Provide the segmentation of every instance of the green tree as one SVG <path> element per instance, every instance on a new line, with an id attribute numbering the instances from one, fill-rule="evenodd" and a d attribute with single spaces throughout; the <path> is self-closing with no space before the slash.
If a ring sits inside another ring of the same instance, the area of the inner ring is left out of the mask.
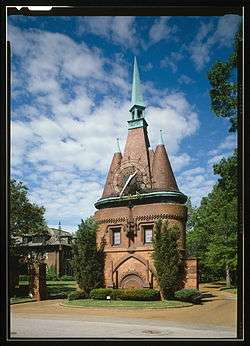
<path id="1" fill-rule="evenodd" d="M 237 91 L 239 86 L 241 91 L 241 85 L 238 85 L 237 78 L 237 69 L 239 68 L 241 52 L 242 36 L 242 23 L 241 23 L 237 32 L 235 35 L 234 44 L 234 49 L 232 53 L 228 58 L 227 61 L 217 61 L 211 68 L 208 73 L 208 77 L 211 87 L 210 93 L 211 105 L 211 109 L 217 116 L 229 118 L 231 125 L 229 132 L 235 132 L 237 129 L 238 102 L 238 98 Z"/>
<path id="2" fill-rule="evenodd" d="M 25 234 L 31 234 L 48 235 L 48 229 L 44 217 L 45 207 L 40 207 L 34 203 L 31 203 L 28 198 L 28 189 L 24 184 L 13 179 L 10 182 L 10 213 L 9 236 L 9 291 L 12 295 L 18 279 L 18 274 L 21 267 L 20 259 L 24 260 L 29 266 L 34 260 L 34 255 L 30 259 L 28 258 L 29 252 L 27 247 L 20 246 L 20 242 Z"/>
<path id="3" fill-rule="evenodd" d="M 182 282 L 183 276 L 183 262 L 179 248 L 178 241 L 180 237 L 180 233 L 177 227 L 170 227 L 167 222 L 160 219 L 155 222 L 154 228 L 153 247 L 154 250 L 153 255 L 154 263 L 160 288 L 161 296 L 164 299 L 170 299 L 174 297 L 174 292 L 180 288 Z"/>
<path id="4" fill-rule="evenodd" d="M 201 269 L 203 272 L 203 278 L 208 279 L 220 278 L 221 274 L 225 279 L 229 288 L 231 284 L 232 276 L 235 277 L 237 260 L 237 152 L 236 149 L 234 153 L 231 157 L 222 159 L 218 164 L 214 165 L 214 173 L 221 175 L 212 191 L 208 196 L 203 198 L 200 206 L 193 215 L 194 227 L 187 235 L 187 242 L 188 254 L 197 256 L 201 258 Z"/>
<path id="5" fill-rule="evenodd" d="M 194 209 L 191 202 L 191 197 L 188 197 L 186 204 L 187 208 L 187 221 L 186 225 L 187 231 L 188 233 L 193 227 L 194 226 L 193 215 L 195 211 L 195 207 Z"/>
<path id="6" fill-rule="evenodd" d="M 10 254 L 13 256 L 23 251 L 18 245 L 18 237 L 21 237 L 26 234 L 48 234 L 48 230 L 44 216 L 45 211 L 45 207 L 40 207 L 34 203 L 31 203 L 28 198 L 28 189 L 22 182 L 18 182 L 14 179 L 10 181 L 10 211 L 9 246 Z"/>
<path id="7" fill-rule="evenodd" d="M 97 248 L 96 239 L 97 225 L 92 216 L 84 221 L 83 219 L 78 227 L 78 231 L 76 233 L 76 239 L 73 248 L 73 255 L 74 253 L 73 261 L 75 273 L 76 280 L 79 286 L 84 292 L 88 294 L 93 288 L 97 288 L 102 287 L 103 283 L 103 250 L 104 244 L 103 241 L 99 248 Z"/>

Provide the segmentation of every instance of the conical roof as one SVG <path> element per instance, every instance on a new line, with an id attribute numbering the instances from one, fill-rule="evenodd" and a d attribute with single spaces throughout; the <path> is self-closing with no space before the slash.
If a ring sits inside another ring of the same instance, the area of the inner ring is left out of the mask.
<path id="1" fill-rule="evenodd" d="M 155 150 L 153 164 L 152 175 L 153 185 L 153 189 L 156 191 L 179 191 L 171 166 L 166 150 L 164 144 L 158 144 Z"/>
<path id="2" fill-rule="evenodd" d="M 122 156 L 121 152 L 115 152 L 113 156 L 113 157 L 108 174 L 103 192 L 102 197 L 103 198 L 114 196 L 116 195 L 116 191 L 114 189 L 113 185 L 114 175 L 117 169 L 119 169 L 121 163 L 122 157 Z"/>

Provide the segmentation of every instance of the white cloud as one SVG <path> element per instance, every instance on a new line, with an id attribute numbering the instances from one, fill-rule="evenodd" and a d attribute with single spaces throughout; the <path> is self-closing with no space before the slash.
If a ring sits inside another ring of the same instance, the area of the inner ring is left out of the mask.
<path id="1" fill-rule="evenodd" d="M 156 19 L 154 23 L 150 29 L 149 34 L 150 43 L 153 44 L 154 44 L 164 39 L 167 39 L 170 34 L 171 33 L 177 29 L 175 27 L 171 27 L 168 23 L 170 17 L 166 16 L 165 17 L 161 17 L 158 19 Z"/>
<path id="2" fill-rule="evenodd" d="M 46 208 L 46 217 L 52 225 L 60 220 L 64 225 L 77 227 L 81 220 L 94 212 L 94 202 L 101 196 L 104 180 L 115 148 L 117 136 L 121 139 L 121 145 L 123 149 L 127 133 L 127 121 L 129 117 L 129 99 L 130 79 L 122 56 L 114 56 L 113 61 L 107 60 L 99 49 L 88 47 L 84 42 L 78 43 L 65 35 L 47 32 L 21 30 L 10 25 L 10 38 L 13 54 L 20 59 L 16 71 L 23 71 L 15 76 L 16 90 L 25 93 L 26 97 L 21 99 L 23 107 L 17 107 L 13 115 L 11 125 L 12 144 L 11 149 L 11 159 L 12 171 L 19 179 L 32 186 L 30 193 L 31 199 Z M 168 152 L 172 159 L 175 172 L 189 164 L 191 158 L 185 153 L 179 153 L 180 144 L 183 139 L 195 133 L 199 126 L 198 116 L 193 106 L 189 104 L 184 94 L 172 93 L 167 90 L 157 90 L 153 84 L 147 83 L 147 94 L 152 105 L 147 108 L 150 141 L 153 147 L 159 142 L 159 130 L 163 128 Z M 122 36 L 122 29 L 118 35 Z M 105 67 L 109 66 L 108 73 Z"/>
<path id="3" fill-rule="evenodd" d="M 178 83 L 183 84 L 188 84 L 186 85 L 194 83 L 194 80 L 192 79 L 188 76 L 184 74 L 182 74 L 177 80 Z"/>
<path id="4" fill-rule="evenodd" d="M 123 45 L 127 47 L 135 47 L 138 43 L 135 38 L 136 36 L 135 21 L 135 17 L 127 16 L 116 16 L 112 17 L 104 16 L 91 16 L 87 17 L 83 17 L 79 19 L 79 33 L 89 32 L 94 34 L 100 36 L 104 37 L 114 42 L 114 43 L 118 43 Z"/>
<path id="5" fill-rule="evenodd" d="M 149 133 L 153 147 L 158 144 L 160 136 L 160 129 L 163 129 L 164 138 L 166 142 L 167 147 L 170 154 L 175 154 L 178 152 L 180 143 L 184 138 L 194 134 L 199 127 L 199 123 L 198 116 L 194 109 L 188 102 L 185 97 L 182 93 L 174 93 L 167 95 L 160 100 L 161 104 L 156 107 L 150 106 L 147 111 L 148 117 L 147 117 L 150 124 Z"/>
<path id="6" fill-rule="evenodd" d="M 184 57 L 178 52 L 171 52 L 169 56 L 167 56 L 162 60 L 160 62 L 160 66 L 163 67 L 161 68 L 170 67 L 173 73 L 175 73 L 177 70 L 177 62 L 179 61 Z"/>
<path id="7" fill-rule="evenodd" d="M 241 17 L 237 15 L 226 15 L 219 18 L 215 28 L 211 20 L 209 23 L 202 23 L 196 36 L 189 46 L 189 51 L 191 55 L 191 58 L 195 64 L 197 70 L 199 71 L 210 61 L 211 49 L 219 45 L 221 47 L 230 47 L 233 42 L 234 35 L 238 28 L 238 25 L 241 19 Z"/>
<path id="8" fill-rule="evenodd" d="M 211 190 L 217 179 L 211 179 L 207 171 L 202 167 L 199 166 L 194 168 L 184 171 L 177 177 L 177 182 L 180 190 L 188 196 L 191 197 L 191 201 L 193 206 L 199 206 L 201 199 L 208 194 Z"/>
<path id="9" fill-rule="evenodd" d="M 230 149 L 231 151 L 237 147 L 237 139 L 235 134 L 230 134 L 218 145 L 216 149 L 213 149 L 208 152 L 208 155 L 215 157 L 212 159 L 210 159 L 212 163 L 216 162 L 217 155 L 219 157 L 229 153 L 228 152 Z"/>
<path id="10" fill-rule="evenodd" d="M 178 172 L 190 163 L 191 159 L 191 158 L 188 154 L 184 153 L 182 154 L 170 156 L 170 160 L 172 168 L 174 173 Z"/>

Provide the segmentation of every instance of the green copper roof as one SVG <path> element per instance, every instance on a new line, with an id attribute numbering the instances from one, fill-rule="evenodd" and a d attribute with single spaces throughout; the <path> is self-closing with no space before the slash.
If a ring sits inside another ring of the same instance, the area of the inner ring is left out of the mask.
<path id="1" fill-rule="evenodd" d="M 132 96 L 131 103 L 132 101 L 132 106 L 136 105 L 143 106 L 144 108 L 144 103 L 141 91 L 140 82 L 140 78 L 137 63 L 136 57 L 134 57 L 134 64 L 133 77 L 132 92 Z"/>

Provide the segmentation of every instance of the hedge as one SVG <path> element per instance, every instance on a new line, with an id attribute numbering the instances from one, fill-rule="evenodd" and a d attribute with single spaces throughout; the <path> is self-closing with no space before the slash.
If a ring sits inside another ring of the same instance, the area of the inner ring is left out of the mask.
<path id="1" fill-rule="evenodd" d="M 112 298 L 110 299 L 116 299 L 115 294 L 115 290 L 111 288 L 96 288 L 98 289 L 93 289 L 90 291 L 89 298 L 93 299 L 102 300 L 106 300 L 106 297 L 109 296 Z"/>
<path id="2" fill-rule="evenodd" d="M 159 291 L 152 289 L 122 289 L 102 288 L 97 288 L 99 289 L 95 289 L 91 290 L 90 294 L 90 298 L 93 299 L 106 300 L 109 295 L 113 300 L 118 299 L 119 300 L 146 301 L 159 300 L 160 296 Z"/>
<path id="3" fill-rule="evenodd" d="M 67 298 L 69 301 L 74 300 L 81 299 L 85 299 L 87 298 L 87 294 L 85 292 L 81 291 L 72 291 L 74 292 L 70 292 L 67 297 Z"/>
<path id="4" fill-rule="evenodd" d="M 195 289 L 181 289 L 183 290 L 176 291 L 174 297 L 178 300 L 186 302 L 196 303 L 200 303 L 200 302 L 202 298 L 202 294 L 199 290 Z"/>

